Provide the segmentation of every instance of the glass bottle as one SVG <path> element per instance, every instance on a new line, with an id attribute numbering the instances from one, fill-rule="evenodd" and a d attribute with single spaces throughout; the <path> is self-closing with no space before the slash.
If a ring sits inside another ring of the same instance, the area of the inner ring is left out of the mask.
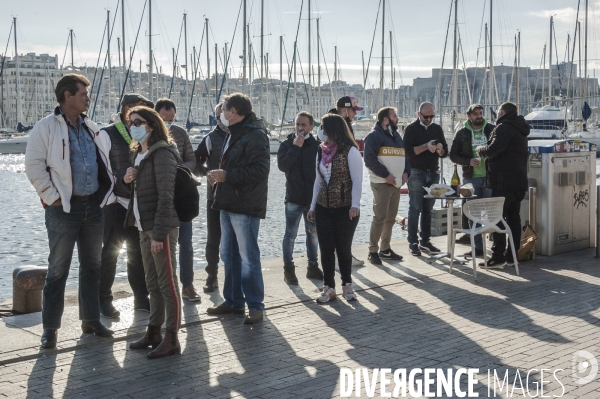
<path id="1" fill-rule="evenodd" d="M 457 166 L 455 163 L 454 167 L 454 171 L 451 180 L 451 187 L 455 192 L 454 196 L 455 195 L 460 195 L 460 194 L 459 190 L 461 182 L 457 171 Z"/>

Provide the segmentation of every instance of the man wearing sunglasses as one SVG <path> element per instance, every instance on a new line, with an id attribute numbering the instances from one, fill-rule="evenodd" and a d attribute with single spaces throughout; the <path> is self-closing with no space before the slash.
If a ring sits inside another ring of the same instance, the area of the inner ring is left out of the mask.
<path id="1" fill-rule="evenodd" d="M 411 174 L 408 180 L 409 198 L 408 227 L 408 239 L 410 253 L 415 256 L 421 256 L 421 251 L 432 254 L 441 252 L 430 242 L 431 232 L 431 213 L 435 203 L 435 199 L 425 199 L 426 192 L 424 187 L 428 187 L 439 182 L 439 159 L 448 156 L 448 147 L 441 126 L 433 122 L 435 112 L 433 104 L 429 102 L 424 102 L 419 106 L 418 118 L 405 128 L 404 142 L 407 159 L 411 167 Z M 421 228 L 420 242 L 418 238 L 419 215 Z"/>
<path id="2" fill-rule="evenodd" d="M 118 257 L 124 243 L 126 243 L 127 253 L 127 276 L 134 295 L 134 309 L 149 312 L 150 308 L 140 245 L 139 230 L 134 226 L 125 228 L 124 223 L 130 198 L 130 188 L 131 180 L 126 176 L 127 170 L 130 165 L 129 161 L 131 137 L 125 118 L 128 110 L 136 106 L 141 105 L 151 108 L 155 105 L 150 100 L 139 94 L 132 93 L 123 96 L 118 121 L 103 129 L 110 139 L 111 146 L 109 154 L 109 159 L 115 180 L 114 193 L 117 200 L 103 208 L 105 222 L 100 273 L 100 287 L 99 291 L 100 309 L 102 316 L 109 318 L 116 318 L 120 316 L 120 312 L 113 306 L 112 286 L 114 282 Z"/>

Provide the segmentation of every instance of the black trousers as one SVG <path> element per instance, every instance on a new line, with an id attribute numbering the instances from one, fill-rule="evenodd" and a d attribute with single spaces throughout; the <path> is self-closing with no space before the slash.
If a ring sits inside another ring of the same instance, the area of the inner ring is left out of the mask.
<path id="1" fill-rule="evenodd" d="M 217 274 L 218 270 L 219 256 L 219 252 L 221 236 L 220 211 L 212 209 L 213 200 L 207 200 L 207 237 L 205 249 L 205 257 L 207 262 L 207 266 L 205 269 L 208 274 Z"/>
<path id="2" fill-rule="evenodd" d="M 352 282 L 351 275 L 352 254 L 351 249 L 353 237 L 360 217 L 358 216 L 350 220 L 349 215 L 350 206 L 338 208 L 326 208 L 317 204 L 315 210 L 315 216 L 316 226 L 324 275 L 324 284 L 331 288 L 335 288 L 335 253 L 337 253 L 338 260 L 342 282 L 342 285 Z"/>
<path id="3" fill-rule="evenodd" d="M 127 210 L 117 202 L 103 207 L 104 223 L 103 245 L 101 259 L 99 291 L 100 305 L 112 301 L 113 297 L 111 289 L 114 282 L 118 257 L 123 244 L 126 243 L 127 253 L 127 270 L 128 280 L 136 299 L 148 297 L 148 292 L 146 286 L 144 267 L 141 253 L 139 232 L 137 227 L 133 226 L 126 228 L 123 227 Z"/>
<path id="4" fill-rule="evenodd" d="M 525 193 L 524 191 L 510 191 L 492 190 L 492 197 L 504 197 L 505 199 L 503 210 L 503 216 L 511 231 L 516 251 L 518 252 L 522 232 L 521 229 L 520 208 L 521 202 L 524 199 Z M 496 259 L 504 259 L 504 251 L 507 250 L 506 259 L 509 260 L 513 260 L 512 252 L 509 244 L 507 248 L 507 240 L 505 234 L 493 233 L 492 236 L 493 241 L 492 252 L 492 257 Z M 498 227 L 505 228 L 500 223 Z"/>

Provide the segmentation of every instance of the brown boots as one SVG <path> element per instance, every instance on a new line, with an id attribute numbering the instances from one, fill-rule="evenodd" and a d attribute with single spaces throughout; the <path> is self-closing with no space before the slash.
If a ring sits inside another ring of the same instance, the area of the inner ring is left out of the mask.
<path id="1" fill-rule="evenodd" d="M 158 347 L 161 343 L 162 339 L 161 334 L 161 326 L 156 326 L 148 325 L 146 334 L 139 340 L 130 344 L 130 349 L 146 349 L 150 347 L 154 349 Z"/>
<path id="2" fill-rule="evenodd" d="M 177 336 L 177 332 L 167 329 L 164 338 L 158 347 L 147 355 L 147 359 L 154 359 L 175 354 L 180 353 L 181 349 L 179 341 Z"/>

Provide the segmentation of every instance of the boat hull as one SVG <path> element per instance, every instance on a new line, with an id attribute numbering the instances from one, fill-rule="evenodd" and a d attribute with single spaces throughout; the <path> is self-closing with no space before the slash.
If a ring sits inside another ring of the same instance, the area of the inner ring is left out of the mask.
<path id="1" fill-rule="evenodd" d="M 27 138 L 12 138 L 0 140 L 0 154 L 24 154 L 26 150 L 27 142 Z"/>

